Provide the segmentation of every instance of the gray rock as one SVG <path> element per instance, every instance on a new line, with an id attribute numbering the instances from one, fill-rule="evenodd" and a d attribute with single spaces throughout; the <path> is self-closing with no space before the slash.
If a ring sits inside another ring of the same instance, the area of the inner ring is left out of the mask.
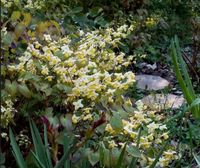
<path id="1" fill-rule="evenodd" d="M 159 76 L 149 75 L 144 74 L 142 75 L 136 75 L 137 87 L 137 88 L 141 89 L 152 90 L 159 90 L 163 89 L 168 86 L 169 86 L 169 82 L 165 79 Z"/>
<path id="2" fill-rule="evenodd" d="M 172 94 L 165 94 L 167 95 L 161 94 L 151 94 L 145 97 L 140 101 L 144 102 L 142 103 L 152 110 L 156 110 L 167 109 L 172 108 L 170 109 L 175 109 L 179 108 L 184 104 L 185 100 L 183 97 L 184 96 L 180 96 Z"/>

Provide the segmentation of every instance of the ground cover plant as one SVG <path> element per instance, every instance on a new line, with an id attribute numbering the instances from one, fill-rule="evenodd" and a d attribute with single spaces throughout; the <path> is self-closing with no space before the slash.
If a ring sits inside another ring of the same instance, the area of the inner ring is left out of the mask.
<path id="1" fill-rule="evenodd" d="M 1 79 L 0 152 L 0 166 L 10 168 L 15 167 L 24 168 L 28 167 L 39 168 L 78 168 L 82 167 L 87 168 L 93 167 L 98 168 L 121 168 L 146 167 L 150 168 L 171 167 L 200 167 L 200 85 L 200 55 L 199 44 L 200 34 L 199 23 L 200 14 L 198 1 L 171 1 L 124 0 L 106 1 L 102 0 L 82 1 L 55 0 L 51 1 L 37 0 L 1 0 Z M 145 87 L 139 86 L 139 75 L 145 75 Z M 149 104 L 147 99 L 151 99 Z"/>

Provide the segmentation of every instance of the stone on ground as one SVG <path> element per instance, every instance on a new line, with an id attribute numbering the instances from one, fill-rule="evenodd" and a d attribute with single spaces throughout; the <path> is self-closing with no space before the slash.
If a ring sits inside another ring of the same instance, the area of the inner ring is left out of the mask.
<path id="1" fill-rule="evenodd" d="M 165 79 L 159 76 L 149 75 L 141 74 L 143 75 L 136 75 L 137 87 L 138 89 L 149 90 L 161 90 L 167 87 L 168 85 L 169 87 L 169 82 Z"/>
<path id="2" fill-rule="evenodd" d="M 156 110 L 167 109 L 171 108 L 172 109 L 176 109 L 182 106 L 185 101 L 183 97 L 184 96 L 180 96 L 172 94 L 165 94 L 167 95 L 161 94 L 151 94 L 147 96 L 140 100 L 143 102 L 144 106 L 145 105 L 152 110 Z"/>

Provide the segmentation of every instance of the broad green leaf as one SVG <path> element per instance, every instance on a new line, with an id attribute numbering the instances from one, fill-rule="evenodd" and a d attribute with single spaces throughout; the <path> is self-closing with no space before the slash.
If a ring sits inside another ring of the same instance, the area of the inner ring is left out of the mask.
<path id="1" fill-rule="evenodd" d="M 74 16 L 73 17 L 73 21 L 77 23 L 81 26 L 85 25 L 88 21 L 88 19 L 85 14 L 79 13 L 81 14 L 78 14 Z"/>
<path id="2" fill-rule="evenodd" d="M 94 23 L 101 26 L 102 27 L 107 27 L 108 26 L 108 22 L 101 16 L 98 16 L 94 21 Z"/>
<path id="3" fill-rule="evenodd" d="M 141 153 L 139 149 L 135 146 L 128 146 L 127 149 L 126 149 L 129 154 L 134 157 L 140 158 L 141 157 Z"/>
<path id="4" fill-rule="evenodd" d="M 114 114 L 111 118 L 110 123 L 113 129 L 117 131 L 120 131 L 123 127 L 122 120 L 119 114 L 115 113 L 117 114 Z"/>
<path id="5" fill-rule="evenodd" d="M 6 78 L 5 83 L 5 90 L 13 96 L 16 95 L 17 91 L 17 82 L 15 81 L 11 83 L 9 79 L 8 81 Z"/>
<path id="6" fill-rule="evenodd" d="M 20 23 L 19 22 L 15 28 L 14 33 L 16 42 L 19 38 L 20 36 L 21 38 L 21 36 L 24 32 L 26 30 L 26 26 L 24 24 Z"/>
<path id="7" fill-rule="evenodd" d="M 23 24 L 26 26 L 30 26 L 29 25 L 32 19 L 32 17 L 30 13 L 23 13 L 23 18 L 24 16 L 23 20 Z"/>
<path id="8" fill-rule="evenodd" d="M 94 152 L 90 152 L 89 157 L 88 155 L 88 159 L 92 166 L 94 166 L 98 161 L 99 163 L 100 156 L 99 158 L 99 153 L 95 152 L 94 154 Z"/>
<path id="9" fill-rule="evenodd" d="M 61 84 L 57 84 L 53 86 L 53 88 L 57 88 L 61 91 L 65 91 L 63 92 L 68 94 L 71 93 L 72 89 L 72 87 L 70 86 L 65 85 L 60 83 Z"/>
<path id="10" fill-rule="evenodd" d="M 63 117 L 63 114 L 60 118 L 60 121 L 63 127 L 65 127 L 67 131 L 68 130 L 69 131 L 73 129 L 72 118 L 72 114 L 67 114 L 65 115 Z"/>
<path id="11" fill-rule="evenodd" d="M 38 75 L 33 74 L 29 72 L 26 72 L 24 73 L 19 77 L 22 78 L 25 80 L 31 81 L 29 80 L 37 82 L 41 79 L 40 78 Z"/>
<path id="12" fill-rule="evenodd" d="M 18 87 L 19 91 L 24 97 L 29 98 L 33 95 L 32 94 L 30 90 L 29 89 L 26 84 L 19 84 Z"/>
<path id="13" fill-rule="evenodd" d="M 83 11 L 83 7 L 76 7 L 74 8 L 70 11 L 74 14 L 79 13 Z"/>
<path id="14" fill-rule="evenodd" d="M 101 7 L 96 7 L 92 8 L 89 12 L 89 14 L 91 17 L 95 17 L 100 14 L 103 10 Z"/>
<path id="15" fill-rule="evenodd" d="M 12 34 L 9 32 L 8 31 L 6 35 L 2 37 L 2 41 L 4 45 L 9 46 L 10 46 L 13 40 Z"/>
<path id="16" fill-rule="evenodd" d="M 19 20 L 21 16 L 21 12 L 19 11 L 14 11 L 11 16 L 11 20 L 14 21 L 15 21 Z"/>

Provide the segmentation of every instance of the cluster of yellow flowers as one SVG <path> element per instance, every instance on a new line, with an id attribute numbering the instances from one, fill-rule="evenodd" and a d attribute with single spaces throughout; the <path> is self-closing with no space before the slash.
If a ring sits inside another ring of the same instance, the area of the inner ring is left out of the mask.
<path id="1" fill-rule="evenodd" d="M 143 105 L 141 101 L 139 101 L 135 104 L 137 104 L 137 109 L 132 108 L 133 111 L 131 112 L 127 118 L 122 119 L 123 126 L 120 132 L 112 127 L 110 123 L 107 124 L 104 131 L 108 132 L 108 136 L 112 137 L 108 143 L 109 143 L 108 147 L 113 148 L 119 146 L 114 142 L 117 141 L 119 145 L 120 145 L 118 137 L 122 136 L 126 137 L 131 141 L 130 146 L 137 146 L 138 138 L 139 136 L 139 141 L 138 148 L 141 152 L 141 156 L 138 161 L 140 162 L 141 166 L 146 167 L 147 167 L 152 164 L 152 163 L 157 155 L 157 152 L 154 157 L 150 156 L 148 156 L 147 151 L 152 148 L 156 149 L 160 146 L 161 147 L 169 137 L 168 132 L 167 126 L 164 124 L 162 124 L 162 120 L 165 119 L 163 115 L 158 113 L 155 111 L 150 111 L 144 106 Z M 169 165 L 173 160 L 177 159 L 177 157 L 176 152 L 172 149 L 175 148 L 171 145 L 172 146 L 168 146 L 168 150 L 165 151 L 157 164 L 161 167 L 165 167 Z M 142 133 L 139 129 L 143 129 Z M 130 102 L 128 99 L 128 103 L 130 104 Z M 121 142 L 122 144 L 125 142 Z"/>
<path id="2" fill-rule="evenodd" d="M 156 19 L 154 18 L 150 18 L 148 17 L 145 22 L 145 24 L 147 27 L 151 27 L 156 25 L 157 23 Z"/>
<path id="3" fill-rule="evenodd" d="M 124 52 L 115 52 L 113 48 L 117 48 L 121 38 L 125 38 L 125 34 L 130 29 L 126 26 L 122 26 L 116 31 L 111 28 L 97 30 L 85 33 L 81 30 L 76 34 L 76 38 L 68 36 L 61 38 L 57 41 L 53 40 L 50 35 L 45 34 L 43 43 L 33 38 L 32 43 L 28 44 L 27 51 L 19 58 L 19 62 L 8 66 L 9 75 L 19 74 L 18 82 L 29 83 L 28 79 L 25 79 L 23 74 L 29 72 L 42 78 L 44 83 L 48 83 L 52 86 L 56 84 L 62 84 L 71 87 L 71 92 L 66 94 L 63 98 L 63 105 L 69 106 L 71 103 L 74 107 L 74 111 L 72 119 L 74 123 L 76 123 L 81 120 L 92 120 L 93 118 L 92 114 L 94 106 L 101 101 L 112 104 L 118 94 L 123 92 L 129 88 L 135 81 L 135 76 L 131 71 L 123 73 L 121 71 L 122 67 L 127 67 L 133 59 L 133 55 L 126 58 Z"/>
<path id="4" fill-rule="evenodd" d="M 14 114 L 16 113 L 16 109 L 13 107 L 14 103 L 10 100 L 12 99 L 6 99 L 8 100 L 4 100 L 6 101 L 1 103 L 3 103 L 1 106 L 1 126 L 6 127 L 9 123 L 13 121 Z"/>
<path id="5" fill-rule="evenodd" d="M 35 1 L 31 0 L 27 0 L 23 5 L 22 2 L 19 0 L 1 0 L 2 6 L 6 8 L 9 8 L 13 6 L 11 5 L 16 5 L 18 6 L 22 5 L 24 7 L 22 8 L 33 9 L 40 9 L 45 6 L 45 4 L 43 0 Z"/>

